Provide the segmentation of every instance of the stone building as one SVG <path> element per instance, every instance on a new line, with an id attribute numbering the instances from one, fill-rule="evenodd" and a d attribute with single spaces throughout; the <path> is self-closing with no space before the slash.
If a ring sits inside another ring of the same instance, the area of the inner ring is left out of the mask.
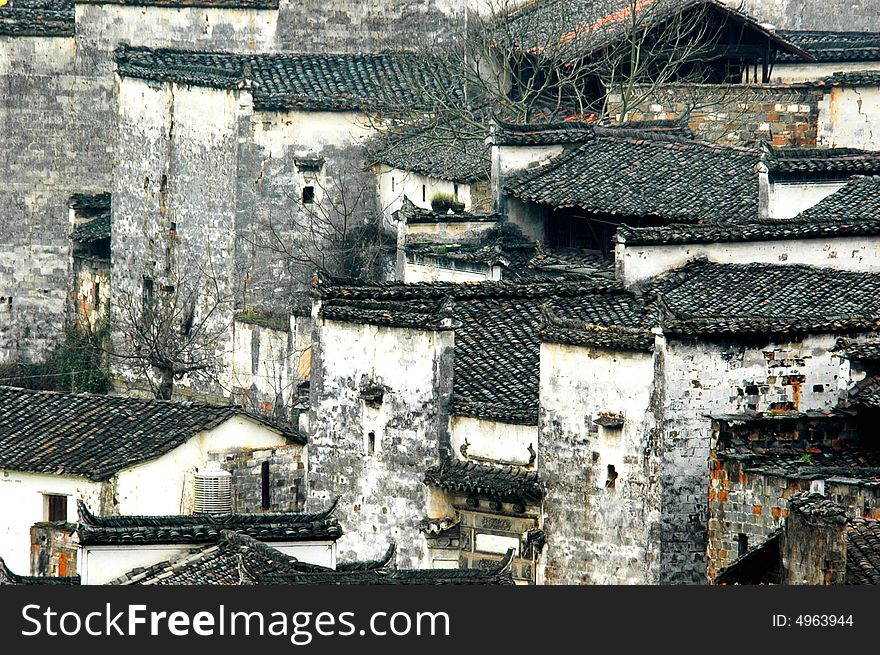
<path id="1" fill-rule="evenodd" d="M 818 585 L 875 585 L 880 583 L 880 552 L 877 547 L 880 530 L 880 520 L 859 517 L 853 518 L 847 516 L 846 508 L 829 497 L 819 493 L 799 492 L 789 497 L 786 517 L 781 528 L 774 531 L 763 543 L 739 557 L 717 576 L 714 583 L 727 585 L 758 584 Z"/>
<path id="2" fill-rule="evenodd" d="M 0 211 L 8 218 L 0 238 L 3 259 L 16 263 L 0 276 L 0 297 L 12 300 L 2 321 L 0 358 L 39 358 L 62 339 L 72 277 L 69 259 L 68 201 L 75 193 L 101 194 L 112 190 L 114 183 L 113 162 L 117 152 L 115 53 L 118 45 L 243 53 L 269 52 L 326 53 L 382 52 L 391 49 L 415 49 L 448 36 L 466 21 L 469 1 L 416 2 L 389 0 L 377 6 L 356 2 L 291 2 L 287 0 L 204 0 L 200 2 L 149 0 L 122 3 L 91 0 L 12 0 L 0 9 L 0 78 L 6 91 L 0 113 L 4 126 L 0 148 L 9 155 L 0 176 Z M 158 194 L 159 178 L 151 180 L 153 194 Z"/>

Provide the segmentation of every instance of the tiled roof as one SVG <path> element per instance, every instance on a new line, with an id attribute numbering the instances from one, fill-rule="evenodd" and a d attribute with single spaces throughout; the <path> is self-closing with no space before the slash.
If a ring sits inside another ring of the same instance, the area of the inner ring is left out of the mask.
<path id="1" fill-rule="evenodd" d="M 51 585 L 55 586 L 62 585 L 79 585 L 81 581 L 79 575 L 64 577 L 38 576 L 29 576 L 19 575 L 10 571 L 3 559 L 0 556 L 0 586 L 7 585 Z"/>
<path id="2" fill-rule="evenodd" d="M 854 176 L 847 185 L 825 198 L 815 205 L 801 213 L 798 218 L 805 219 L 837 217 L 851 220 L 855 217 L 869 219 L 880 220 L 880 176 Z"/>
<path id="3" fill-rule="evenodd" d="M 339 321 L 424 329 L 438 326 L 445 314 L 461 324 L 456 328 L 453 388 L 453 414 L 531 425 L 537 424 L 538 404 L 538 371 L 541 328 L 544 322 L 542 307 L 550 308 L 562 318 L 576 319 L 583 325 L 602 327 L 621 325 L 637 326 L 646 322 L 645 311 L 637 299 L 612 280 L 586 277 L 582 282 L 566 281 L 551 283 L 446 283 L 396 284 L 356 287 L 329 287 L 319 290 L 323 297 L 322 312 L 325 318 Z"/>
<path id="4" fill-rule="evenodd" d="M 6 4 L 0 7 L 0 35 L 25 36 L 70 36 L 74 34 L 75 24 L 74 5 L 73 0 L 10 0 Z"/>
<path id="5" fill-rule="evenodd" d="M 565 56 L 573 58 L 585 57 L 628 35 L 625 25 L 632 22 L 632 0 L 609 0 L 603 3 L 592 0 L 550 0 L 543 2 L 529 2 L 510 12 L 503 29 L 521 49 L 528 51 L 561 48 Z M 731 23 L 744 25 L 768 38 L 777 50 L 799 54 L 809 60 L 810 56 L 802 52 L 798 47 L 759 24 L 753 17 L 735 10 L 715 0 L 650 0 L 636 3 L 636 12 L 640 14 L 639 25 L 661 23 L 677 12 L 688 9 L 705 7 L 729 18 Z"/>
<path id="6" fill-rule="evenodd" d="M 510 567 L 513 557 L 513 550 L 509 550 L 505 556 L 494 567 L 467 570 L 457 569 L 397 569 L 392 567 L 362 570 L 342 570 L 307 573 L 262 573 L 251 570 L 247 562 L 242 563 L 246 577 L 256 584 L 298 585 L 303 584 L 344 585 L 506 585 L 514 584 Z"/>
<path id="7" fill-rule="evenodd" d="M 863 518 L 851 518 L 846 535 L 846 584 L 880 584 L 880 521 Z"/>
<path id="8" fill-rule="evenodd" d="M 242 88 L 253 82 L 252 89 L 255 109 L 268 111 L 309 110 L 342 111 L 381 108 L 416 107 L 420 95 L 412 90 L 415 85 L 430 86 L 440 83 L 428 73 L 424 61 L 415 56 L 401 53 L 363 54 L 264 54 L 254 55 L 198 52 L 168 49 L 136 48 L 121 46 L 116 51 L 117 68 L 121 76 L 221 88 Z"/>
<path id="9" fill-rule="evenodd" d="M 370 160 L 376 163 L 442 180 L 464 183 L 488 180 L 491 168 L 490 147 L 486 142 L 486 135 L 477 133 L 468 127 L 445 123 L 411 127 L 404 132 L 393 131 L 377 137 L 375 145 L 371 149 Z"/>
<path id="10" fill-rule="evenodd" d="M 188 402 L 172 402 L 86 394 L 74 394 L 0 387 L 0 468 L 43 473 L 83 476 L 93 480 L 107 480 L 120 470 L 157 458 L 179 446 L 200 432 L 210 429 L 235 416 L 244 415 L 255 421 L 264 422 L 261 418 L 248 414 L 238 406 L 218 406 Z M 302 437 L 271 425 L 290 438 L 302 442 Z"/>
<path id="11" fill-rule="evenodd" d="M 560 145 L 569 144 L 579 144 L 591 141 L 595 138 L 594 125 L 590 123 L 565 121 L 531 124 L 520 124 L 505 122 L 496 119 L 496 125 L 492 133 L 492 141 L 494 145 L 505 146 Z"/>
<path id="12" fill-rule="evenodd" d="M 789 505 L 790 509 L 806 515 L 830 519 L 836 519 L 841 523 L 846 521 L 846 508 L 824 495 L 813 492 L 803 491 L 789 496 Z"/>
<path id="13" fill-rule="evenodd" d="M 676 221 L 724 221 L 756 217 L 758 212 L 758 181 L 756 169 L 760 156 L 757 150 L 717 146 L 643 131 L 636 136 L 622 136 L 609 129 L 607 133 L 541 167 L 516 174 L 504 182 L 504 191 L 515 198 L 557 207 L 579 207 L 590 213 L 615 215 L 621 217 L 655 217 Z"/>
<path id="14" fill-rule="evenodd" d="M 852 345 L 846 348 L 845 355 L 852 360 L 880 360 L 880 340 L 871 340 L 863 343 Z"/>
<path id="15" fill-rule="evenodd" d="M 880 152 L 849 148 L 781 148 L 769 150 L 766 162 L 771 173 L 777 176 L 794 173 L 823 173 L 872 174 L 880 172 Z"/>
<path id="16" fill-rule="evenodd" d="M 70 197 L 69 202 L 70 207 L 81 211 L 102 213 L 111 209 L 111 194 L 106 192 L 97 194 L 74 194 Z"/>
<path id="17" fill-rule="evenodd" d="M 337 518 L 333 514 L 336 504 L 322 512 L 310 514 L 280 513 L 171 515 L 163 516 L 97 516 L 91 513 L 82 501 L 78 501 L 80 519 L 77 531 L 81 545 L 170 544 L 194 544 L 217 543 L 223 530 L 234 531 L 262 541 L 289 541 L 336 540 L 343 534 Z"/>
<path id="18" fill-rule="evenodd" d="M 880 33 L 876 32 L 805 31 L 778 30 L 777 34 L 811 54 L 820 63 L 880 61 Z M 802 58 L 786 53 L 778 53 L 776 63 L 799 62 Z"/>
<path id="19" fill-rule="evenodd" d="M 800 265 L 744 264 L 716 264 L 698 259 L 646 285 L 646 293 L 660 293 L 666 313 L 662 320 L 664 330 L 670 334 L 702 335 L 767 333 L 771 334 L 870 331 L 880 329 L 880 274 L 836 270 Z"/>
<path id="20" fill-rule="evenodd" d="M 880 378 L 874 377 L 867 377 L 854 385 L 848 392 L 848 404 L 852 406 L 870 408 L 876 409 L 880 408 Z"/>
<path id="21" fill-rule="evenodd" d="M 880 236 L 880 218 L 864 217 L 841 218 L 835 217 L 811 217 L 802 215 L 793 219 L 769 219 L 745 221 L 734 221 L 724 224 L 673 224 L 665 226 L 638 228 L 621 225 L 616 232 L 617 238 L 630 246 L 767 241 L 822 238 L 837 238 L 857 236 Z"/>
<path id="22" fill-rule="evenodd" d="M 741 437 L 737 437 L 717 454 L 718 460 L 733 459 L 741 461 L 745 470 L 794 479 L 825 479 L 836 477 L 853 479 L 872 484 L 880 484 L 880 451 L 872 447 L 866 447 L 857 443 L 840 443 L 832 445 L 807 443 L 801 440 L 785 443 L 759 443 L 748 441 Z"/>
<path id="23" fill-rule="evenodd" d="M 496 467 L 488 465 L 456 460 L 449 460 L 427 470 L 424 481 L 427 485 L 461 493 L 485 497 L 495 500 L 528 504 L 539 502 L 543 497 L 543 491 L 540 485 L 537 472 L 511 467 Z"/>
<path id="24" fill-rule="evenodd" d="M 303 562 L 245 534 L 223 529 L 216 540 L 160 563 L 144 568 L 133 569 L 109 584 L 127 585 L 242 585 L 241 562 L 246 561 L 249 569 L 262 573 L 330 570 L 325 567 Z"/>
<path id="25" fill-rule="evenodd" d="M 99 217 L 79 225 L 71 232 L 70 238 L 81 243 L 86 243 L 109 239 L 111 238 L 111 214 L 108 212 Z"/>
<path id="26" fill-rule="evenodd" d="M 574 121 L 559 121 L 540 123 L 521 124 L 503 121 L 496 117 L 492 140 L 495 145 L 506 146 L 560 145 L 583 144 L 594 140 L 597 136 L 642 137 L 644 132 L 683 138 L 692 138 L 693 134 L 685 122 L 670 120 L 649 120 L 600 126 L 593 123 Z"/>
<path id="27" fill-rule="evenodd" d="M 845 86 L 849 87 L 872 86 L 876 86 L 880 85 L 880 71 L 852 71 L 848 72 L 838 72 L 820 81 L 817 86 Z"/>

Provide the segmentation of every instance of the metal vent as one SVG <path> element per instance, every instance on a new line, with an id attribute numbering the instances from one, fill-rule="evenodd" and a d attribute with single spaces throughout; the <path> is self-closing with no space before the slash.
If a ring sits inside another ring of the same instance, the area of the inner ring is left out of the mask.
<path id="1" fill-rule="evenodd" d="M 231 474 L 226 471 L 215 471 L 196 472 L 194 480 L 194 489 L 195 495 L 193 513 L 229 513 L 232 509 L 232 501 Z"/>

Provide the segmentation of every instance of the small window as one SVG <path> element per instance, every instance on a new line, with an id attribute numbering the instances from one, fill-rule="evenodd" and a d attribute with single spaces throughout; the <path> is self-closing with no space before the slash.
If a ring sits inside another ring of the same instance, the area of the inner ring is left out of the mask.
<path id="1" fill-rule="evenodd" d="M 459 194 L 459 187 L 458 183 L 454 183 L 454 196 L 456 200 L 458 200 Z"/>
<path id="2" fill-rule="evenodd" d="M 376 438 L 374 430 L 368 433 L 367 446 L 367 454 L 371 455 L 375 453 Z"/>
<path id="3" fill-rule="evenodd" d="M 62 495 L 46 494 L 46 520 L 50 522 L 67 522 L 67 496 Z"/>
<path id="4" fill-rule="evenodd" d="M 391 191 L 394 192 L 395 192 L 395 179 L 392 175 L 391 180 Z"/>
<path id="5" fill-rule="evenodd" d="M 100 282 L 95 281 L 93 289 L 94 289 L 93 305 L 96 310 L 99 309 L 100 303 Z"/>
<path id="6" fill-rule="evenodd" d="M 269 461 L 263 461 L 261 467 L 261 507 L 265 510 L 270 508 L 270 465 Z"/>
<path id="7" fill-rule="evenodd" d="M 616 487 L 616 479 L 618 478 L 618 474 L 615 469 L 614 465 L 607 465 L 607 479 L 605 485 L 606 488 L 612 489 Z"/>
<path id="8" fill-rule="evenodd" d="M 426 185 L 422 185 L 422 202 L 425 202 L 426 200 Z"/>
<path id="9" fill-rule="evenodd" d="M 748 551 L 748 535 L 744 533 L 739 533 L 737 539 L 738 556 L 742 556 L 744 554 Z"/>
<path id="10" fill-rule="evenodd" d="M 151 313 L 154 307 L 155 297 L 154 282 L 152 278 L 144 277 L 143 281 L 142 300 L 143 312 L 148 315 Z"/>
<path id="11" fill-rule="evenodd" d="M 313 204 L 315 196 L 315 190 L 314 186 L 304 186 L 302 190 L 302 204 Z"/>

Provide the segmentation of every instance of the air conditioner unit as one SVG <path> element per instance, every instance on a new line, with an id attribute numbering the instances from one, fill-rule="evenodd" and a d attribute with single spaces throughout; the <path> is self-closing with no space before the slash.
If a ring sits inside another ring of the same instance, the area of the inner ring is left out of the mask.
<path id="1" fill-rule="evenodd" d="M 211 470 L 196 473 L 194 480 L 194 498 L 193 513 L 228 513 L 232 511 L 232 476 L 228 471 Z"/>

